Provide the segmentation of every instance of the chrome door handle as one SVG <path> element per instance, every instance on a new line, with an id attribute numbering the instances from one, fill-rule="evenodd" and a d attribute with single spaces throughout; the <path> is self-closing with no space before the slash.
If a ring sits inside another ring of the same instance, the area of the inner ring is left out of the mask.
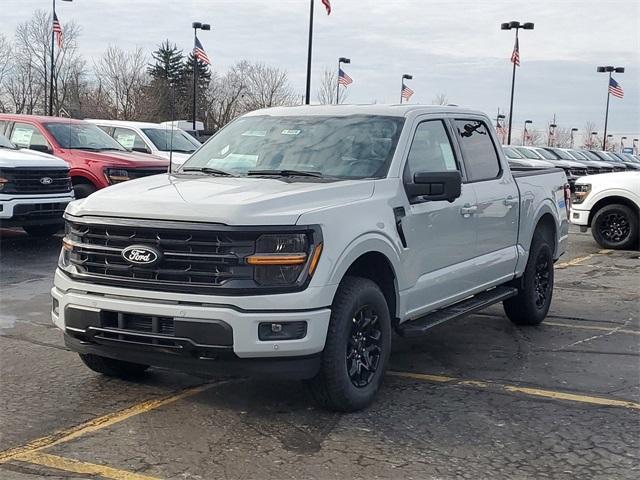
<path id="1" fill-rule="evenodd" d="M 511 207 L 517 205 L 519 201 L 518 199 L 513 197 L 514 196 L 508 196 L 503 202 L 504 205 L 507 206 Z"/>
<path id="2" fill-rule="evenodd" d="M 476 212 L 478 207 L 474 205 L 475 206 L 472 206 L 468 204 L 467 204 L 460 208 L 460 214 L 465 218 L 469 218 L 472 214 Z"/>

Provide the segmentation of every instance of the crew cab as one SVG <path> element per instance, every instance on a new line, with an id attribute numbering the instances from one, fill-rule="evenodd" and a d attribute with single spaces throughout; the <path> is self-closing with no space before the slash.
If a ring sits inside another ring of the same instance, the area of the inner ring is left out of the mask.
<path id="1" fill-rule="evenodd" d="M 52 235 L 62 228 L 63 220 L 62 216 L 67 204 L 74 199 L 68 164 L 56 157 L 42 153 L 19 149 L 4 136 L 0 134 L 0 227 L 22 227 L 29 235 L 36 236 Z"/>
<path id="2" fill-rule="evenodd" d="M 574 197 L 571 209 L 571 222 L 580 227 L 581 231 L 585 232 L 590 228 L 594 238 L 601 247 L 611 249 L 631 249 L 638 248 L 640 208 L 640 171 L 635 171 L 602 174 L 579 179 L 576 183 Z"/>
<path id="3" fill-rule="evenodd" d="M 129 121 L 94 119 L 84 119 L 88 122 L 98 126 L 127 149 L 141 153 L 152 154 L 170 160 L 173 168 L 182 165 L 201 144 L 194 138 L 179 128 L 156 123 Z"/>
<path id="4" fill-rule="evenodd" d="M 129 151 L 95 125 L 80 120 L 64 118 L 28 115 L 0 114 L 0 133 L 4 133 L 17 146 L 51 154 L 63 159 L 69 163 L 72 181 L 76 198 L 84 198 L 99 189 L 128 180 L 165 172 L 168 168 L 168 161 L 161 158 Z"/>
<path id="5" fill-rule="evenodd" d="M 273 375 L 309 380 L 312 392 L 321 404 L 333 410 L 352 411 L 368 406 L 380 388 L 391 350 L 392 330 L 409 337 L 425 335 L 431 327 L 502 301 L 507 316 L 518 325 L 537 325 L 545 318 L 553 295 L 554 262 L 564 253 L 568 236 L 568 187 L 564 171 L 555 168 L 512 173 L 487 115 L 456 107 L 393 105 L 305 106 L 258 110 L 233 121 L 202 146 L 177 172 L 126 182 L 70 204 L 66 212 L 66 234 L 54 280 L 52 320 L 64 333 L 65 342 L 90 369 L 111 376 L 133 376 L 152 365 L 194 371 Z"/>

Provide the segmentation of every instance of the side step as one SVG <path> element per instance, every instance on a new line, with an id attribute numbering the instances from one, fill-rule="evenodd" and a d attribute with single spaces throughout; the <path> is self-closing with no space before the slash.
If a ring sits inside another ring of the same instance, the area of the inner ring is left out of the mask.
<path id="1" fill-rule="evenodd" d="M 422 336 L 431 328 L 444 322 L 465 316 L 483 309 L 491 305 L 515 296 L 518 292 L 516 288 L 508 287 L 497 287 L 495 288 L 478 294 L 453 305 L 433 312 L 414 320 L 407 321 L 399 325 L 397 329 L 398 334 L 404 337 L 411 337 Z"/>

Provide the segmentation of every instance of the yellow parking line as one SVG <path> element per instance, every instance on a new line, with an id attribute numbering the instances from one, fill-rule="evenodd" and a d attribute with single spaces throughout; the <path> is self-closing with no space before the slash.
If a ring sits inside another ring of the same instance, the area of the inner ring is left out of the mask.
<path id="1" fill-rule="evenodd" d="M 636 335 L 640 335 L 640 331 L 636 331 L 625 329 L 617 329 L 609 327 L 586 325 L 566 324 L 562 323 L 550 322 L 546 321 L 542 324 L 545 325 L 554 326 L 568 328 L 574 328 L 590 330 L 601 331 L 609 332 L 614 331 L 614 333 L 620 333 Z"/>
<path id="2" fill-rule="evenodd" d="M 92 475 L 98 475 L 104 478 L 116 480 L 158 480 L 157 477 L 153 477 L 123 470 L 117 469 L 103 465 L 94 464 L 40 452 L 31 452 L 18 455 L 13 459 L 16 460 L 69 472 Z"/>
<path id="3" fill-rule="evenodd" d="M 556 264 L 555 267 L 557 269 L 562 269 L 579 264 L 582 262 L 592 258 L 592 257 L 597 254 L 591 254 L 580 257 L 577 257 L 569 261 L 561 263 Z"/>
<path id="4" fill-rule="evenodd" d="M 11 460 L 18 456 L 31 453 L 72 440 L 86 434 L 100 430 L 140 414 L 156 409 L 160 407 L 197 394 L 216 386 L 233 381 L 234 380 L 206 384 L 186 389 L 179 393 L 139 403 L 119 411 L 107 414 L 78 425 L 34 440 L 24 445 L 0 452 L 0 464 Z"/>
<path id="5" fill-rule="evenodd" d="M 494 382 L 474 380 L 468 380 L 452 377 L 408 372 L 392 371 L 388 371 L 388 375 L 416 380 L 439 383 L 449 383 L 462 386 L 480 388 L 503 392 L 518 393 L 558 400 L 562 400 L 595 405 L 626 408 L 629 409 L 640 410 L 640 403 L 630 401 L 607 398 L 542 389 L 501 384 Z"/>

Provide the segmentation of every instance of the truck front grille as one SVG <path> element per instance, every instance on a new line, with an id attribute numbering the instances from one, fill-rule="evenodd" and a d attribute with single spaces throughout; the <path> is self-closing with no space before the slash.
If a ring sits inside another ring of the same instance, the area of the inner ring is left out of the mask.
<path id="1" fill-rule="evenodd" d="M 135 179 L 153 175 L 167 173 L 168 168 L 132 168 L 127 170 L 130 179 Z"/>
<path id="2" fill-rule="evenodd" d="M 7 180 L 1 193 L 34 194 L 65 193 L 70 192 L 72 188 L 69 170 L 64 168 L 54 168 L 50 169 L 35 167 L 19 167 L 21 168 L 1 169 L 0 175 Z"/>
<path id="3" fill-rule="evenodd" d="M 108 225 L 67 222 L 67 236 L 73 246 L 70 261 L 82 275 L 102 283 L 154 290 L 163 290 L 192 293 L 200 293 L 209 288 L 226 286 L 245 287 L 253 283 L 253 267 L 245 263 L 244 258 L 254 253 L 258 233 L 225 230 L 166 228 L 161 227 L 163 222 L 152 222 L 159 226 Z M 123 250 L 133 245 L 152 247 L 160 253 L 160 260 L 153 266 L 133 265 L 123 257 Z"/>

